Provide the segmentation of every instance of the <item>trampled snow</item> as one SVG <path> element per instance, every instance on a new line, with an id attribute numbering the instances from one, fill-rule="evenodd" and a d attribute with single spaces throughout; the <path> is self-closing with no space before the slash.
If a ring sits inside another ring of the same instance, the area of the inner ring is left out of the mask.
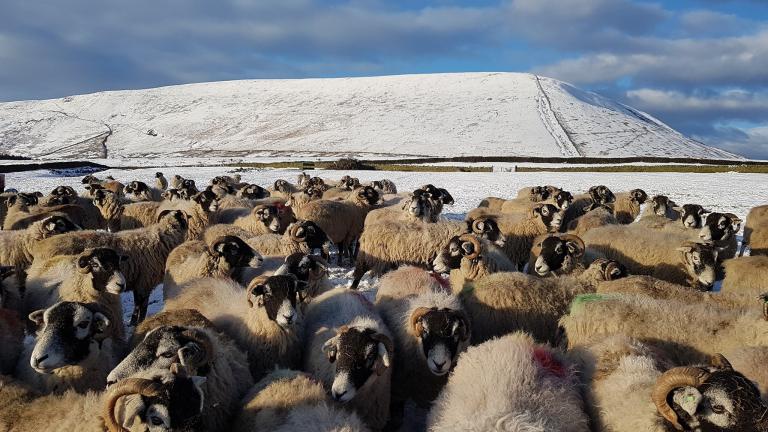
<path id="1" fill-rule="evenodd" d="M 519 73 L 461 73 L 325 79 L 228 81 L 126 91 L 112 91 L 49 100 L 0 103 L 0 152 L 37 158 L 141 158 L 146 160 L 158 156 L 188 158 L 299 157 L 303 158 L 351 156 L 371 158 L 475 156 L 610 157 L 644 156 L 731 159 L 739 157 L 687 138 L 650 115 L 554 79 Z"/>

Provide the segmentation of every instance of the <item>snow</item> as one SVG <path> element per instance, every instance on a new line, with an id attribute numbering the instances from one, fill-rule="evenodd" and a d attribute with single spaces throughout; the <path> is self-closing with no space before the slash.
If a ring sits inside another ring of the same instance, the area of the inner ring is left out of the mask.
<path id="1" fill-rule="evenodd" d="M 0 103 L 0 152 L 45 159 L 101 158 L 138 160 L 140 165 L 157 157 L 238 159 L 251 157 L 334 158 L 345 156 L 372 158 L 474 156 L 610 157 L 663 156 L 732 159 L 737 156 L 707 146 L 683 136 L 650 115 L 553 79 L 518 73 L 462 73 L 353 78 L 285 80 L 245 80 L 184 85 L 141 90 L 104 92 L 49 100 Z"/>

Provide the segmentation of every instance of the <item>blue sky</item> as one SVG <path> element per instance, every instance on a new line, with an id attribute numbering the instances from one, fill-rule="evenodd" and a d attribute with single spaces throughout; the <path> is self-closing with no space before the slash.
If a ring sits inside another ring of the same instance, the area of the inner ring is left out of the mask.
<path id="1" fill-rule="evenodd" d="M 704 142 L 751 157 L 768 158 L 768 0 L 439 0 L 435 1 L 353 0 L 132 0 L 3 0 L 0 4 L 0 100 L 40 99 L 110 89 L 122 89 L 226 79 L 320 77 L 471 71 L 527 71 L 558 78 L 598 92 L 654 114 L 677 129 Z"/>

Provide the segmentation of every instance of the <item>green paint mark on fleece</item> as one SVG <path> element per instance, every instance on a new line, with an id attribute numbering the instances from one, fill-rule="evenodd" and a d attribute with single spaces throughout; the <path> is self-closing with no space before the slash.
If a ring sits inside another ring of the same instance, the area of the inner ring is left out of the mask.
<path id="1" fill-rule="evenodd" d="M 588 303 L 602 301 L 607 299 L 611 297 L 603 294 L 590 293 L 592 294 L 582 294 L 575 297 L 570 306 L 570 314 L 578 313 L 583 306 Z"/>

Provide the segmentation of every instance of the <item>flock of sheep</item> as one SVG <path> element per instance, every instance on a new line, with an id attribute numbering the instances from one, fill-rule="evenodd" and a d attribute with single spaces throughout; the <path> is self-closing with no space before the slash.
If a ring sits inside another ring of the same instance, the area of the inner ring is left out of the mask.
<path id="1" fill-rule="evenodd" d="M 189 179 L 157 173 L 154 185 L 85 176 L 81 193 L 65 185 L 49 193 L 8 191 L 0 194 L 0 431 L 339 431 L 408 430 L 406 403 L 428 410 L 422 431 L 768 431 L 768 289 L 768 206 L 755 207 L 747 216 L 741 248 L 735 239 L 743 221 L 733 214 L 710 211 L 697 204 L 678 205 L 664 195 L 649 197 L 640 189 L 615 194 L 602 184 L 579 196 L 549 185 L 524 188 L 511 199 L 488 197 L 461 222 L 441 218 L 442 207 L 454 203 L 449 191 L 430 185 L 402 194 L 388 179 L 367 184 L 348 176 L 336 181 L 301 174 L 296 184 L 280 179 L 267 189 L 231 176 L 217 176 L 203 189 Z M 354 267 L 352 287 L 334 286 L 327 277 L 330 260 Z M 374 303 L 356 288 L 368 272 L 378 277 Z M 163 283 L 163 311 L 147 317 L 150 292 Z M 120 294 L 130 290 L 135 300 L 130 323 L 124 323 Z M 718 280 L 723 292 L 711 292 Z"/>

